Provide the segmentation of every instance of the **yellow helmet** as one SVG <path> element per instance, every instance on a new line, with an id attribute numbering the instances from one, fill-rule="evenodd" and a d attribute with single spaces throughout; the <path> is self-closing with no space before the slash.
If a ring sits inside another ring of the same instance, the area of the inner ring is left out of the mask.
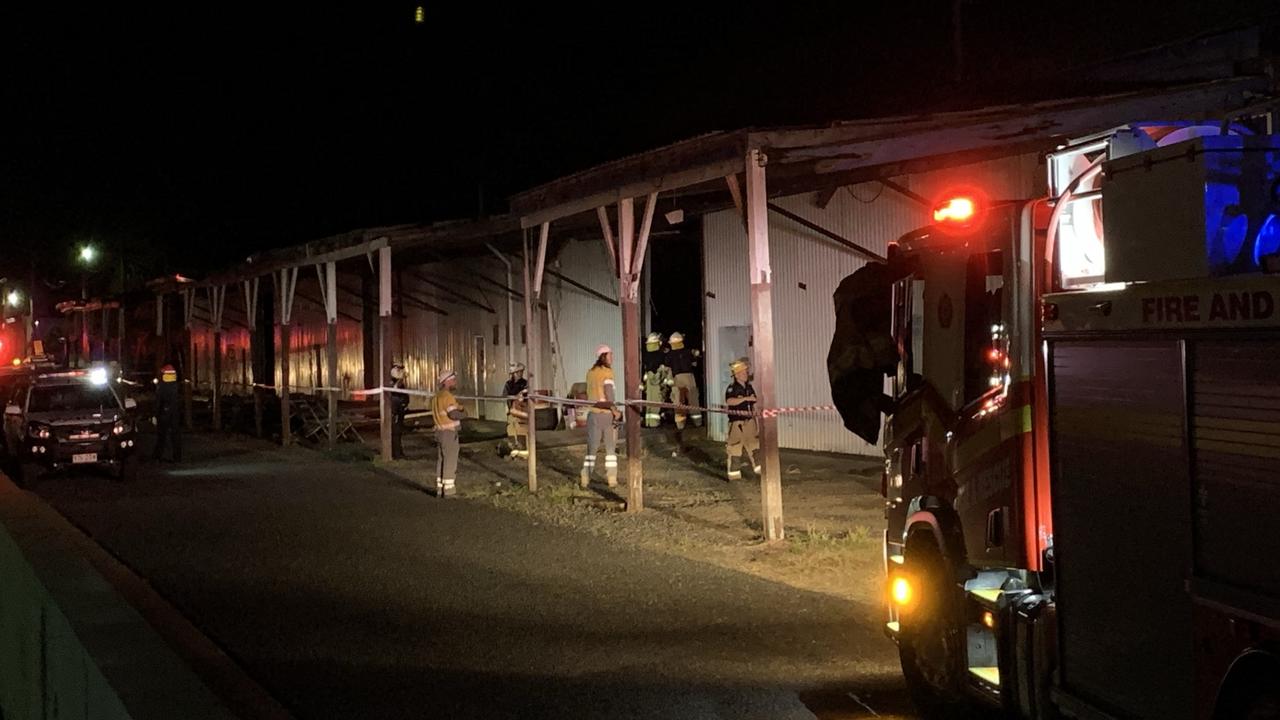
<path id="1" fill-rule="evenodd" d="M 646 340 L 646 346 L 648 350 L 653 351 L 657 350 L 660 348 L 662 341 L 662 336 L 656 332 L 648 333 Z"/>
<path id="2" fill-rule="evenodd" d="M 749 360 L 743 356 L 730 362 L 729 365 L 731 372 L 736 373 L 740 370 L 749 369 L 750 365 Z"/>

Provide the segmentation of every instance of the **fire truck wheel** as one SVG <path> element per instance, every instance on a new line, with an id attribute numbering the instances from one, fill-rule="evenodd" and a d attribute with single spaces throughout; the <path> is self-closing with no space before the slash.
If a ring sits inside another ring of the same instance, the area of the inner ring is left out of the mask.
<path id="1" fill-rule="evenodd" d="M 960 717 L 967 710 L 963 692 L 964 672 L 964 633 L 959 617 L 962 599 L 951 577 L 945 559 L 931 536 L 924 534 L 909 538 L 905 552 L 904 570 L 914 579 L 916 598 L 915 603 L 902 617 L 899 647 L 901 663 L 908 688 L 914 702 L 926 718 L 937 719 Z"/>

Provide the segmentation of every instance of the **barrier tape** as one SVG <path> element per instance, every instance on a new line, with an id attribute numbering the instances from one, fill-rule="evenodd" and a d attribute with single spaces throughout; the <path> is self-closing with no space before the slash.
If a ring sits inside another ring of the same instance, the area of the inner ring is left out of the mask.
<path id="1" fill-rule="evenodd" d="M 775 418 L 782 415 L 817 412 L 833 412 L 838 409 L 832 405 L 817 405 L 770 408 L 758 408 L 753 411 L 738 410 L 725 405 L 710 405 L 698 406 L 636 399 L 632 400 L 616 401 L 613 406 L 620 408 L 631 406 L 641 408 L 656 408 L 693 413 L 701 412 L 723 414 L 727 416 L 757 416 L 763 418 Z M 291 386 L 291 390 L 308 390 L 316 392 L 350 392 L 352 396 L 363 397 L 380 395 L 385 392 L 428 398 L 434 397 L 437 393 L 407 388 L 381 387 L 349 390 L 322 386 L 314 387 Z M 546 395 L 526 394 L 527 399 L 559 406 L 596 407 L 595 401 Z M 522 396 L 480 395 L 455 395 L 456 399 L 462 401 L 508 402 L 518 399 Z M 248 387 L 277 390 L 276 386 L 253 382 Z M 226 383 L 225 386 L 246 387 L 244 383 Z M 130 383 L 137 386 L 143 383 Z"/>

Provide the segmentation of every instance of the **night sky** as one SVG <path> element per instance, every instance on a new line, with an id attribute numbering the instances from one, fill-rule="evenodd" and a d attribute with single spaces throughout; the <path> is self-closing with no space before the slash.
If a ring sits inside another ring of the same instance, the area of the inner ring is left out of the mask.
<path id="1" fill-rule="evenodd" d="M 178 270 L 196 275 L 266 247 L 292 244 L 359 227 L 464 217 L 505 210 L 506 195 L 594 164 L 707 131 L 750 126 L 803 123 L 994 102 L 1051 87 L 1050 71 L 1180 37 L 1246 17 L 1268 3 L 1128 3 L 1078 2 L 1068 5 L 968 0 L 963 5 L 967 77 L 959 86 L 953 80 L 950 1 L 845 2 L 676 3 L 590 4 L 591 10 L 542 3 L 431 3 L 421 26 L 414 22 L 414 3 L 360 3 L 342 11 L 322 2 L 267 10 L 200 2 L 143 11 L 105 2 L 88 11 L 57 3 L 35 15 L 9 7 L 3 11 L 0 186 L 0 274 L 26 275 L 31 253 L 43 277 L 66 275 L 77 244 L 91 240 L 136 277 Z"/>

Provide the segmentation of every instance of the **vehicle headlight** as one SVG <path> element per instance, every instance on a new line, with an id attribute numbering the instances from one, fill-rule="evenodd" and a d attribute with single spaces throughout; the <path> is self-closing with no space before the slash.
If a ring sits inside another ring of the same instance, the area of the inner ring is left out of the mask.
<path id="1" fill-rule="evenodd" d="M 49 427 L 45 425 L 37 423 L 31 423 L 28 428 L 28 436 L 39 439 L 47 439 L 52 435 Z"/>
<path id="2" fill-rule="evenodd" d="M 113 434 L 118 436 L 131 431 L 132 427 L 130 423 L 121 421 L 114 424 L 112 431 Z"/>

